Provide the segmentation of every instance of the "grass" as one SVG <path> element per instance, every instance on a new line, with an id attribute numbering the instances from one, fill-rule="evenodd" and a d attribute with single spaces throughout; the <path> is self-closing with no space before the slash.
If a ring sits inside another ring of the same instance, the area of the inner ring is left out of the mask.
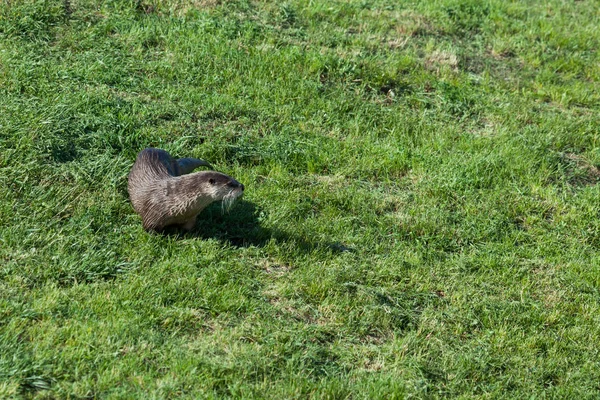
<path id="1" fill-rule="evenodd" d="M 25 0 L 2 2 L 0 14 L 0 398 L 445 398 L 597 398 L 600 394 L 600 228 L 599 210 L 600 12 L 594 1 L 359 1 L 291 0 L 287 2 L 196 0 L 91 1 Z M 149 146 L 162 147 L 178 157 L 201 157 L 246 185 L 245 199 L 224 215 L 218 204 L 203 212 L 193 233 L 179 236 L 145 233 L 127 198 L 126 177 L 138 151 Z"/>

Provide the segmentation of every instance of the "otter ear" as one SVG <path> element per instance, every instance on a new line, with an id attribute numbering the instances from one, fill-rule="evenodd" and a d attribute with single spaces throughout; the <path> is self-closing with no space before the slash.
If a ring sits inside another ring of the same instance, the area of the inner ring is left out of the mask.
<path id="1" fill-rule="evenodd" d="M 215 180 L 214 178 L 210 178 L 209 181 L 210 184 L 213 185 L 214 185 L 216 181 Z"/>

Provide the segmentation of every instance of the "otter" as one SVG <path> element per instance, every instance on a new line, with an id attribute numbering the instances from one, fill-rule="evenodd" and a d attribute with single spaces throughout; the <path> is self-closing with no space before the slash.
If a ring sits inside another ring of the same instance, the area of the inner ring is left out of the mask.
<path id="1" fill-rule="evenodd" d="M 148 231 L 160 231 L 169 226 L 177 226 L 189 231 L 194 227 L 197 215 L 206 207 L 216 201 L 223 201 L 223 206 L 229 208 L 243 193 L 245 186 L 228 175 L 214 171 L 205 171 L 190 173 L 195 169 L 203 165 L 213 170 L 211 165 L 206 161 L 194 158 L 184 158 L 175 160 L 167 151 L 154 148 L 147 148 L 140 152 L 128 176 L 128 191 L 134 210 L 141 216 L 144 229 Z"/>

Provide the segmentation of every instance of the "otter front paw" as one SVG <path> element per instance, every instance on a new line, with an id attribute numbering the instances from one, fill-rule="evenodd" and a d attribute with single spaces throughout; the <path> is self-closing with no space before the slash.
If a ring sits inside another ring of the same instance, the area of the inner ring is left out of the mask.
<path id="1" fill-rule="evenodd" d="M 193 217 L 182 225 L 182 228 L 187 231 L 191 231 L 194 227 L 196 222 L 196 217 Z"/>

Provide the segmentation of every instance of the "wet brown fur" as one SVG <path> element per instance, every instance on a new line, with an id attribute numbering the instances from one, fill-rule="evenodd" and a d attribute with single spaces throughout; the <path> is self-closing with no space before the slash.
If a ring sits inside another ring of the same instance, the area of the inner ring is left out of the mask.
<path id="1" fill-rule="evenodd" d="M 213 202 L 222 200 L 229 205 L 243 193 L 244 186 L 228 175 L 213 171 L 190 172 L 202 165 L 210 167 L 205 161 L 193 158 L 173 159 L 168 152 L 160 149 L 149 148 L 140 152 L 128 176 L 128 192 L 134 209 L 142 218 L 144 229 L 159 231 L 168 226 L 178 225 L 187 230 L 193 228 L 198 214 L 207 206 Z"/>

